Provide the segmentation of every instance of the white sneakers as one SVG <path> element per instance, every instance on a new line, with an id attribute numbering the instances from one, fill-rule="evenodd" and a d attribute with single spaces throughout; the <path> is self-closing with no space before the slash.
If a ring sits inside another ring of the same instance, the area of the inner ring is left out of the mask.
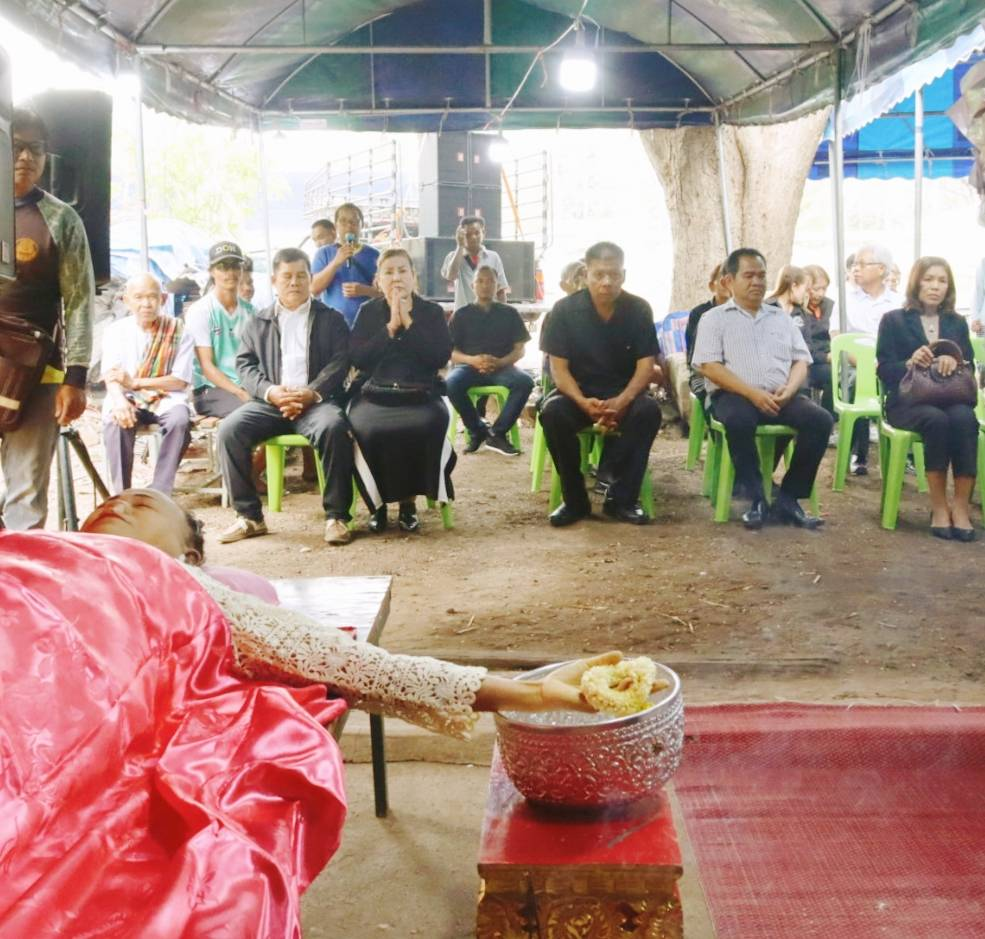
<path id="1" fill-rule="evenodd" d="M 347 523 L 340 519 L 328 519 L 325 526 L 324 541 L 331 545 L 344 545 L 350 543 L 352 539 L 352 534 L 348 527 Z"/>
<path id="2" fill-rule="evenodd" d="M 218 538 L 219 543 L 226 544 L 262 535 L 268 534 L 267 525 L 262 521 L 258 522 L 238 515 L 232 525 L 221 533 Z M 330 519 L 325 522 L 324 541 L 331 545 L 344 545 L 350 543 L 353 537 L 346 522 L 339 519 Z"/>
<path id="3" fill-rule="evenodd" d="M 217 537 L 220 544 L 226 544 L 235 542 L 249 538 L 267 534 L 268 530 L 265 524 L 262 520 L 258 522 L 238 515 L 233 523 Z"/>

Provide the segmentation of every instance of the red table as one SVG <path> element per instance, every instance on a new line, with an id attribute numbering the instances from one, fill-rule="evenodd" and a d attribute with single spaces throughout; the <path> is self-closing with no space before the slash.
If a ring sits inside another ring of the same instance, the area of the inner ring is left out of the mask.
<path id="1" fill-rule="evenodd" d="M 682 876 L 680 851 L 667 799 L 662 792 L 651 798 L 602 813 L 569 812 L 532 806 L 517 792 L 504 771 L 497 748 L 493 758 L 488 798 L 477 865 L 482 880 L 477 911 L 477 939 L 618 939 L 682 939 L 682 913 L 676 881 Z"/>

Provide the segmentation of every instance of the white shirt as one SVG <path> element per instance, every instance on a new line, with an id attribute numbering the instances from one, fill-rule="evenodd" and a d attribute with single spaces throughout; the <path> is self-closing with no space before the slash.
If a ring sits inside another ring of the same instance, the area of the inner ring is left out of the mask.
<path id="1" fill-rule="evenodd" d="M 497 273 L 497 290 L 508 290 L 509 286 L 501 258 L 496 252 L 480 246 L 476 266 L 473 268 L 464 249 L 455 283 L 454 310 L 475 302 L 474 281 L 476 271 L 483 266 L 491 266 Z M 451 266 L 457 249 L 448 253 L 442 265 L 441 276 L 446 280 L 451 280 L 450 273 Z"/>
<path id="2" fill-rule="evenodd" d="M 135 316 L 130 315 L 107 325 L 103 333 L 102 344 L 101 372 L 105 374 L 112 368 L 121 368 L 133 377 L 143 361 L 152 338 L 153 334 L 139 328 Z M 186 327 L 182 333 L 170 375 L 191 384 L 194 353 L 194 339 Z M 162 414 L 176 406 L 183 405 L 191 410 L 187 387 L 183 390 L 169 392 L 154 405 L 154 413 Z M 104 399 L 102 411 L 104 420 L 108 419 L 116 403 L 116 396 L 108 393 Z"/>
<path id="3" fill-rule="evenodd" d="M 308 370 L 307 355 L 308 331 L 311 301 L 309 300 L 293 311 L 287 309 L 277 302 L 275 308 L 280 332 L 281 354 L 282 359 L 281 370 L 281 384 L 288 387 L 305 387 L 308 383 Z"/>
<path id="4" fill-rule="evenodd" d="M 748 385 L 772 392 L 784 386 L 788 380 L 792 364 L 798 361 L 812 362 L 812 358 L 799 328 L 784 310 L 764 303 L 755 316 L 740 308 L 733 298 L 724 304 L 707 311 L 699 321 L 692 363 L 694 367 L 710 363 L 719 363 Z M 710 392 L 718 390 L 718 386 L 705 378 L 705 387 Z"/>
<path id="5" fill-rule="evenodd" d="M 851 285 L 846 292 L 847 324 L 849 331 L 864 333 L 868 335 L 877 335 L 880 320 L 885 313 L 901 308 L 904 304 L 903 297 L 887 288 L 877 297 L 872 297 L 857 285 Z"/>

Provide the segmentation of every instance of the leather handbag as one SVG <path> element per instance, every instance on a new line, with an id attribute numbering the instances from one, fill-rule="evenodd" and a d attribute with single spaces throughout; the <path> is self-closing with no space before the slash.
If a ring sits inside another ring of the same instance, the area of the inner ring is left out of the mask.
<path id="1" fill-rule="evenodd" d="M 930 345 L 935 361 L 928 367 L 921 367 L 911 363 L 899 386 L 900 401 L 911 405 L 922 404 L 942 408 L 957 404 L 965 404 L 973 408 L 977 402 L 977 389 L 972 366 L 965 360 L 960 346 L 951 340 L 943 339 Z M 945 355 L 953 357 L 958 364 L 954 372 L 945 377 L 936 368 L 938 358 Z"/>
<path id="2" fill-rule="evenodd" d="M 16 430 L 22 420 L 27 400 L 39 384 L 55 350 L 54 340 L 46 331 L 20 317 L 8 314 L 0 314 L 0 433 Z"/>

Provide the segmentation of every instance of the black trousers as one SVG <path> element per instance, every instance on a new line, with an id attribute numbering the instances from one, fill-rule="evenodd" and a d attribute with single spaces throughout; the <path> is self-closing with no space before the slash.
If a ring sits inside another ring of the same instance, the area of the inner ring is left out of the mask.
<path id="1" fill-rule="evenodd" d="M 977 473 L 978 421 L 973 408 L 964 404 L 955 404 L 943 409 L 930 405 L 910 405 L 895 401 L 891 406 L 887 406 L 887 418 L 894 427 L 921 433 L 924 442 L 926 470 L 932 472 L 946 472 L 950 464 L 955 477 L 975 477 Z"/>
<path id="2" fill-rule="evenodd" d="M 612 480 L 606 497 L 621 506 L 630 506 L 636 503 L 647 466 L 650 450 L 661 423 L 661 413 L 657 401 L 646 394 L 641 394 L 631 404 L 616 434 L 606 437 L 603 460 L 607 475 Z M 588 498 L 581 469 L 578 432 L 592 425 L 592 421 L 572 399 L 556 392 L 545 401 L 540 417 L 548 448 L 561 481 L 564 502 L 575 510 L 588 508 Z"/>
<path id="3" fill-rule="evenodd" d="M 212 386 L 201 386 L 193 391 L 193 402 L 196 413 L 204 417 L 225 418 L 244 403 L 238 397 L 227 390 Z"/>
<path id="4" fill-rule="evenodd" d="M 825 362 L 814 362 L 809 367 L 807 386 L 811 389 L 819 389 L 821 393 L 821 406 L 834 417 L 832 383 L 832 370 L 831 363 Z"/>
<path id="5" fill-rule="evenodd" d="M 812 489 L 818 468 L 826 450 L 833 423 L 831 415 L 808 398 L 797 394 L 773 417 L 760 411 L 746 398 L 730 392 L 716 392 L 712 398 L 713 415 L 724 425 L 729 448 L 736 473 L 736 480 L 753 500 L 765 497 L 755 436 L 756 428 L 763 424 L 785 424 L 798 431 L 794 454 L 781 486 L 781 491 L 795 499 L 806 498 Z"/>
<path id="6" fill-rule="evenodd" d="M 326 401 L 314 405 L 292 421 L 284 418 L 279 409 L 268 403 L 254 400 L 243 404 L 221 422 L 218 433 L 222 470 L 237 514 L 256 521 L 262 520 L 262 508 L 252 477 L 252 451 L 257 444 L 270 437 L 286 434 L 301 434 L 308 438 L 322 463 L 327 481 L 322 501 L 326 517 L 349 521 L 353 479 L 353 445 L 345 415 L 336 404 Z"/>

